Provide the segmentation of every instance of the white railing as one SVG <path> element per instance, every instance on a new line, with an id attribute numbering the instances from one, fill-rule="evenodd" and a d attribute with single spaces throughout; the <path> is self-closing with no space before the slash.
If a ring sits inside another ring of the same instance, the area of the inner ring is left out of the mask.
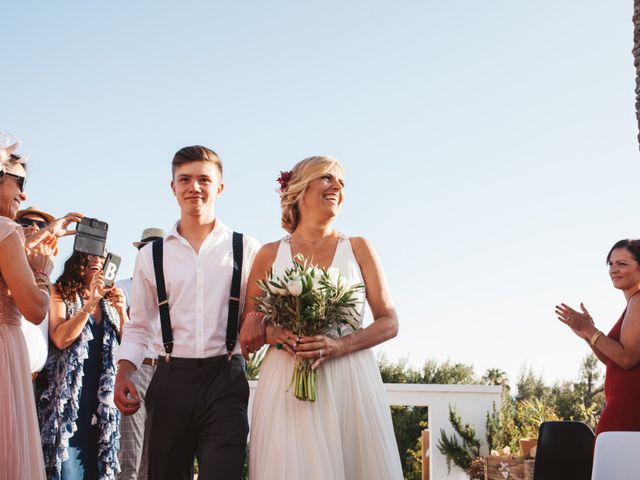
<path id="1" fill-rule="evenodd" d="M 431 434 L 428 452 L 430 463 L 430 479 L 435 480 L 450 478 L 459 478 L 461 471 L 454 466 L 449 476 L 445 458 L 436 447 L 441 428 L 449 435 L 454 432 L 449 420 L 449 404 L 454 405 L 461 416 L 464 423 L 468 423 L 475 426 L 478 437 L 483 440 L 485 436 L 485 428 L 486 414 L 491 410 L 494 402 L 499 409 L 501 386 L 471 385 L 398 384 L 384 384 L 388 396 L 390 405 L 403 406 L 428 406 L 428 423 Z M 250 381 L 249 419 L 255 390 L 257 386 L 257 381 Z"/>

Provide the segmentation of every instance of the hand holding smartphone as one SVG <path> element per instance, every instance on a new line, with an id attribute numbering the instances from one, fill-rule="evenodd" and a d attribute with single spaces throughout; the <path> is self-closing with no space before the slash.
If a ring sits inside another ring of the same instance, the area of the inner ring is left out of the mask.
<path id="1" fill-rule="evenodd" d="M 108 253 L 103 265 L 103 274 L 105 285 L 106 287 L 111 288 L 115 283 L 117 274 L 121 261 L 121 257 L 112 253 Z"/>

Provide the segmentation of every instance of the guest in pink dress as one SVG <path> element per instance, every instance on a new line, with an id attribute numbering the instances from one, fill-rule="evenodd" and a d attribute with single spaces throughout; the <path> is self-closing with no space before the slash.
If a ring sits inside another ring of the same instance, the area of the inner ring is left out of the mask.
<path id="1" fill-rule="evenodd" d="M 53 235 L 45 236 L 43 241 L 25 252 L 23 230 L 13 219 L 20 205 L 27 197 L 23 191 L 26 173 L 23 158 L 13 153 L 19 144 L 18 140 L 9 146 L 3 146 L 8 137 L 0 135 L 0 171 L 0 480 L 13 480 L 17 479 L 44 480 L 45 473 L 27 350 L 21 326 L 21 317 L 35 324 L 42 322 L 49 310 L 49 275 L 53 268 L 52 256 L 55 240 Z"/>

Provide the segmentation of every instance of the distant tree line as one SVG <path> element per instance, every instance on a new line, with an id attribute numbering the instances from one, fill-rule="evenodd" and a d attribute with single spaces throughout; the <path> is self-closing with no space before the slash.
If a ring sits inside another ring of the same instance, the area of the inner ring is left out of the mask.
<path id="1" fill-rule="evenodd" d="M 502 369 L 490 368 L 479 378 L 475 373 L 472 365 L 448 361 L 440 362 L 429 360 L 420 368 L 411 368 L 406 359 L 393 362 L 382 356 L 378 358 L 383 381 L 388 383 L 445 384 L 481 384 L 502 386 L 501 407 L 487 414 L 487 436 L 485 445 L 490 449 L 502 449 L 509 446 L 513 453 L 518 451 L 520 438 L 536 437 L 539 425 L 544 421 L 558 419 L 582 421 L 595 428 L 604 404 L 603 383 L 604 374 L 594 354 L 589 354 L 583 360 L 576 379 L 548 384 L 530 368 L 523 368 L 513 393 L 508 377 Z M 406 480 L 421 480 L 421 430 L 428 427 L 428 407 L 396 407 L 392 408 L 392 418 Z M 457 448 L 452 444 L 445 444 L 450 450 L 445 453 L 452 462 L 466 469 L 473 458 L 478 452 L 475 446 L 464 447 L 465 437 L 474 432 L 465 432 L 464 419 L 457 418 L 462 433 L 446 440 L 456 442 Z M 434 443 L 439 432 L 431 432 Z"/>

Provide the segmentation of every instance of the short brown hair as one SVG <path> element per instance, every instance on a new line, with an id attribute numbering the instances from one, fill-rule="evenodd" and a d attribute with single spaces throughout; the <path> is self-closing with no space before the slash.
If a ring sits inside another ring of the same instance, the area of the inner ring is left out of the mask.
<path id="1" fill-rule="evenodd" d="M 198 145 L 184 147 L 176 152 L 172 161 L 172 177 L 175 173 L 175 169 L 185 164 L 198 161 L 209 162 L 214 163 L 218 170 L 221 180 L 223 173 L 223 169 L 221 161 L 218 155 L 212 150 L 206 147 Z"/>

